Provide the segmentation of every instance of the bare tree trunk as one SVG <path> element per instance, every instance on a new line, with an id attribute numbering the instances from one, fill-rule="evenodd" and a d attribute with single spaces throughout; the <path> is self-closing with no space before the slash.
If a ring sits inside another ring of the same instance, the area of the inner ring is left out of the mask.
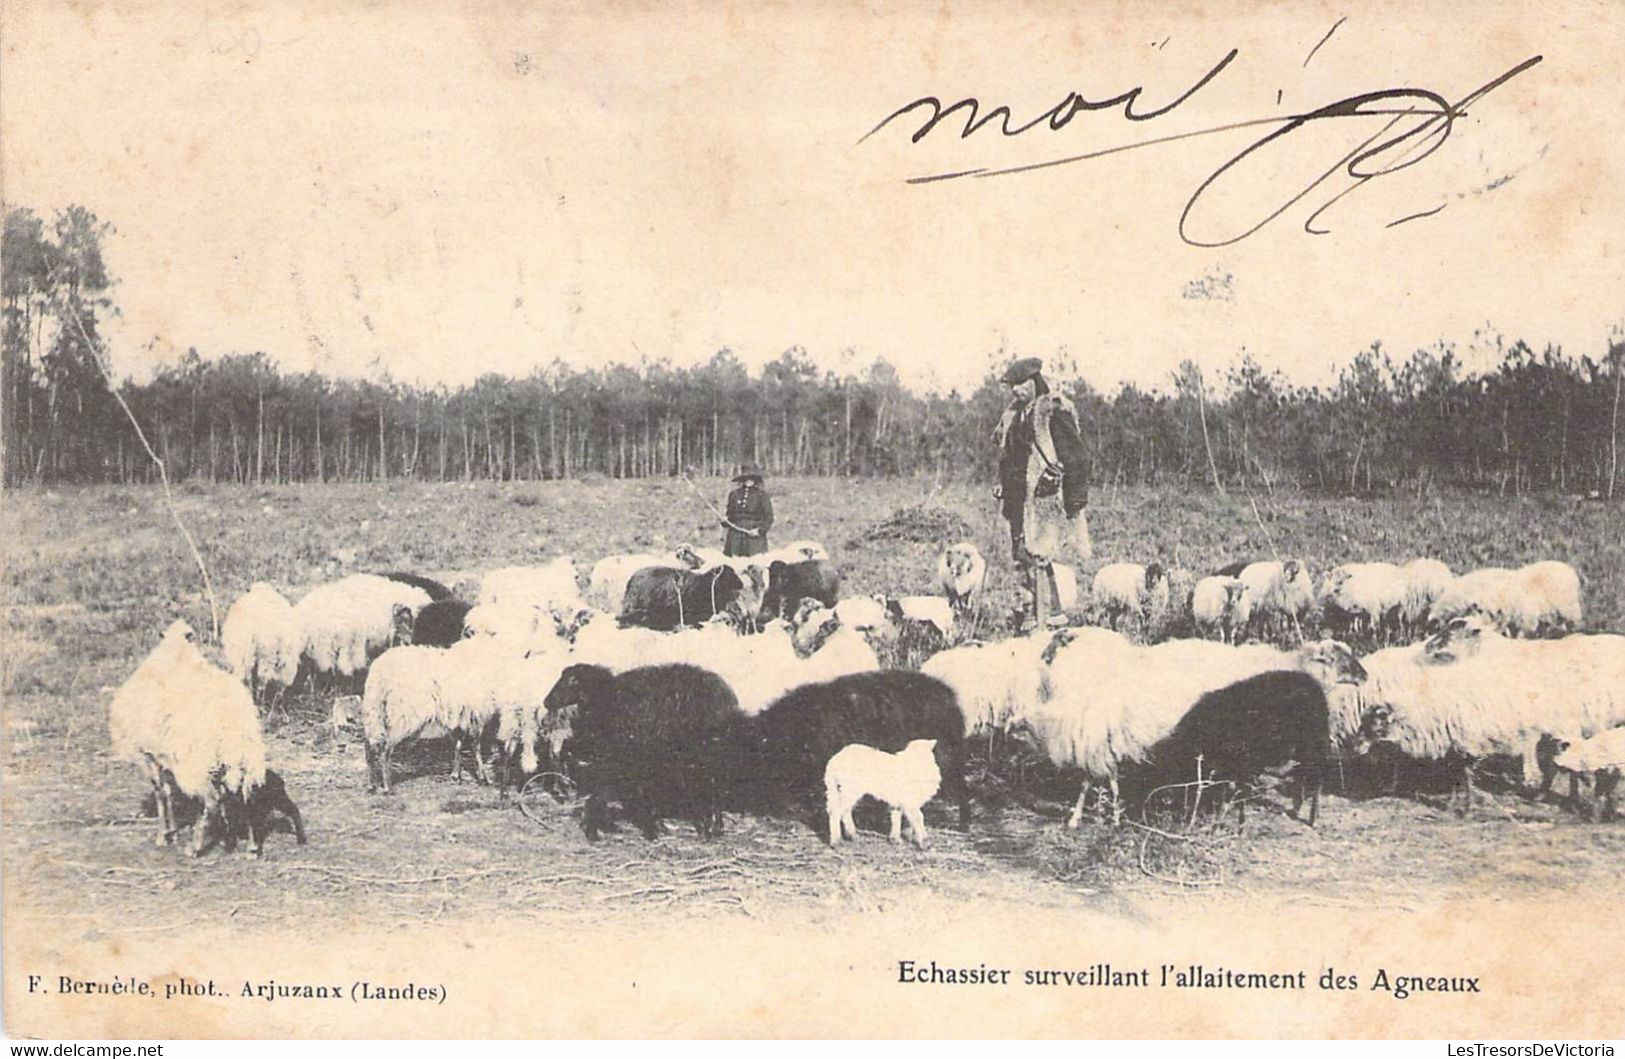
<path id="1" fill-rule="evenodd" d="M 1205 412 L 1205 382 L 1199 368 L 1197 369 L 1196 378 L 1199 412 L 1199 417 L 1207 460 L 1215 490 L 1223 497 L 1226 493 L 1218 474 L 1210 440 Z"/>
<path id="2" fill-rule="evenodd" d="M 1611 423 L 1609 480 L 1607 490 L 1607 499 L 1612 500 L 1615 495 L 1618 465 L 1619 429 L 1619 417 L 1621 401 L 1621 384 L 1625 377 L 1625 355 L 1617 355 L 1614 359 L 1614 372 L 1616 381 Z"/>

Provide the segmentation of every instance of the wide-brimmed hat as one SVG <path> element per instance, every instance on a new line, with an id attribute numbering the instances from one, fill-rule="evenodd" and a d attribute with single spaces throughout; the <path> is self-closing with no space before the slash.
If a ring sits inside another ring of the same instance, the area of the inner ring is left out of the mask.
<path id="1" fill-rule="evenodd" d="M 760 468 L 754 464 L 747 463 L 741 465 L 731 481 L 740 482 L 750 479 L 754 479 L 759 482 L 763 481 L 764 477 Z"/>
<path id="2" fill-rule="evenodd" d="M 1001 378 L 1001 382 L 1006 385 L 1015 385 L 1037 376 L 1041 371 L 1043 364 L 1042 359 L 1035 357 L 1030 357 L 1017 360 L 1008 367 Z"/>

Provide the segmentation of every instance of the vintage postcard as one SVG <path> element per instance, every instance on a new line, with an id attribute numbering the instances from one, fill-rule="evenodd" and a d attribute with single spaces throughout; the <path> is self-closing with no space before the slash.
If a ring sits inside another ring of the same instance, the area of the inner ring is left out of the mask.
<path id="1" fill-rule="evenodd" d="M 1625 10 L 1615 2 L 1136 3 L 536 3 L 13 0 L 0 15 L 0 181 L 4 182 L 3 1021 L 11 1037 L 1408 1037 L 1588 1042 L 1625 1032 L 1618 779 L 1625 756 L 1625 255 Z"/>

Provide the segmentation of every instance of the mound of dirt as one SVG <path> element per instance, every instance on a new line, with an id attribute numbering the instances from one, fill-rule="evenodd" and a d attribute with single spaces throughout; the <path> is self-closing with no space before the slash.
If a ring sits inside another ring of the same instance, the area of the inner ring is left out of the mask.
<path id="1" fill-rule="evenodd" d="M 957 513 L 941 507 L 918 505 L 898 509 L 889 516 L 866 530 L 848 543 L 847 547 L 858 547 L 867 543 L 907 541 L 921 543 L 944 544 L 970 536 L 971 528 L 967 520 Z"/>

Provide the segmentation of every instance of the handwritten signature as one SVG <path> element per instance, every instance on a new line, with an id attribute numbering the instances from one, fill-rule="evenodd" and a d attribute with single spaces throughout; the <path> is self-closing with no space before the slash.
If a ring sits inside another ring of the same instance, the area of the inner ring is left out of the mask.
<path id="1" fill-rule="evenodd" d="M 1308 112 L 1255 118 L 1019 165 L 973 168 L 908 177 L 909 184 L 1004 177 L 1060 167 L 1129 151 L 1248 128 L 1274 127 L 1224 162 L 1201 182 L 1186 202 L 1177 224 L 1182 241 L 1199 248 L 1232 245 L 1258 232 L 1342 171 L 1355 182 L 1319 205 L 1304 222 L 1305 232 L 1324 235 L 1329 230 L 1315 226 L 1323 213 L 1347 195 L 1374 180 L 1419 164 L 1444 144 L 1469 106 L 1543 60 L 1538 54 L 1514 66 L 1453 103 L 1431 89 L 1395 87 L 1355 94 Z M 1194 237 L 1191 230 L 1208 227 L 1195 222 L 1204 197 L 1243 161 L 1265 149 L 1280 149 L 1296 130 L 1327 119 L 1387 117 L 1387 122 L 1261 219 L 1220 236 Z M 911 113 L 925 110 L 925 120 L 911 133 L 910 143 L 918 143 L 949 118 L 963 111 L 965 122 L 958 136 L 963 140 L 991 125 L 1007 138 L 1042 129 L 1058 133 L 1081 113 L 1122 108 L 1122 117 L 1133 122 L 1150 121 L 1173 112 L 1221 74 L 1239 55 L 1234 48 L 1173 101 L 1150 110 L 1139 110 L 1144 86 L 1137 86 L 1106 100 L 1090 101 L 1073 91 L 1035 118 L 1012 127 L 1013 116 L 1008 106 L 999 105 L 983 113 L 980 101 L 971 96 L 945 107 L 937 96 L 923 96 L 894 110 L 860 139 L 860 144 Z M 1437 213 L 1438 208 L 1401 217 L 1388 227 Z"/>

